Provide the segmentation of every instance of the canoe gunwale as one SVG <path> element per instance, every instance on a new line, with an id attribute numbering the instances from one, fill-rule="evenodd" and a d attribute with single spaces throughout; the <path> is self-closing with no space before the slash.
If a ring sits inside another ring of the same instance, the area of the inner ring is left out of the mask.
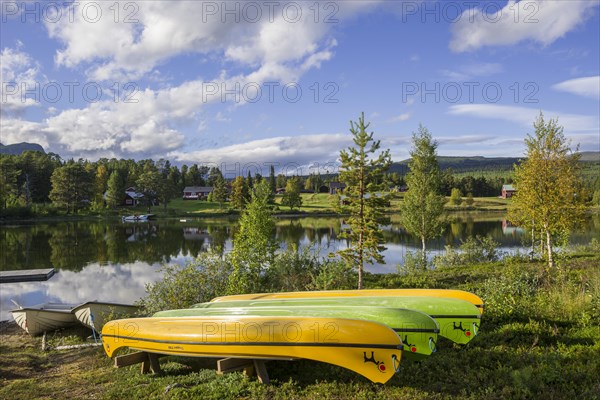
<path id="1" fill-rule="evenodd" d="M 186 341 L 166 340 L 116 335 L 103 334 L 103 337 L 125 340 L 140 341 L 165 344 L 177 344 L 215 346 L 262 346 L 285 347 L 292 347 L 296 346 L 303 347 L 332 347 L 365 348 L 371 348 L 397 350 L 403 350 L 403 344 L 396 344 L 392 345 L 380 344 L 356 343 L 345 343 L 327 342 L 328 343 L 317 342 L 233 342 L 229 341 L 225 342 L 214 342 Z"/>

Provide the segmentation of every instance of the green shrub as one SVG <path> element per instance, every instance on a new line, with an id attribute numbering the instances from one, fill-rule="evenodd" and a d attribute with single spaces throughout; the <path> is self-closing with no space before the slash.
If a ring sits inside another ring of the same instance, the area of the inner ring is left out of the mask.
<path id="1" fill-rule="evenodd" d="M 539 275 L 531 271 L 523 270 L 518 267 L 507 267 L 500 276 L 488 279 L 481 284 L 479 293 L 486 305 L 486 315 L 502 321 L 520 317 L 524 318 L 529 316 L 529 312 L 533 309 L 533 300 L 541 285 L 541 280 Z"/>
<path id="2" fill-rule="evenodd" d="M 328 290 L 351 289 L 356 289 L 357 274 L 353 269 L 348 267 L 345 263 L 340 260 L 331 260 L 323 260 L 315 273 L 311 274 L 311 281 L 307 288 L 310 290 Z"/>
<path id="3" fill-rule="evenodd" d="M 498 243 L 493 240 L 490 236 L 482 237 L 478 235 L 475 237 L 469 237 L 460 244 L 458 251 L 450 246 L 445 246 L 445 254 L 434 257 L 433 264 L 437 267 L 454 267 L 469 264 L 491 262 L 497 261 L 501 258 L 501 254 L 497 249 Z"/>
<path id="4" fill-rule="evenodd" d="M 428 269 L 428 265 L 426 261 L 423 260 L 423 254 L 422 250 L 420 250 L 415 252 L 407 251 L 404 257 L 404 264 L 397 266 L 398 273 L 401 275 L 410 275 L 420 271 L 424 271 Z"/>
<path id="5" fill-rule="evenodd" d="M 319 255 L 319 250 L 312 247 L 306 247 L 299 251 L 294 245 L 284 251 L 276 254 L 273 261 L 266 270 L 263 276 L 263 285 L 264 291 L 301 291 L 306 290 L 311 284 L 313 276 L 318 273 L 321 262 Z"/>
<path id="6" fill-rule="evenodd" d="M 163 279 L 155 283 L 145 285 L 147 294 L 140 302 L 144 313 L 149 315 L 161 310 L 187 308 L 194 304 L 208 301 L 215 297 L 225 295 L 229 276 L 233 270 L 230 264 L 217 254 L 209 253 L 202 253 L 196 261 L 183 267 L 172 265 L 166 265 L 162 267 Z"/>

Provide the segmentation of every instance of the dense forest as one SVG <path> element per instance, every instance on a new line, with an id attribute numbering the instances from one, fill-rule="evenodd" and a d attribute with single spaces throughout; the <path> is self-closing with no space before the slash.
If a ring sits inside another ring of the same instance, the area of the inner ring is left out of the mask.
<path id="1" fill-rule="evenodd" d="M 255 182 L 264 179 L 260 174 L 250 175 L 237 179 L 226 179 L 218 167 L 199 164 L 175 166 L 167 160 L 100 159 L 96 161 L 80 160 L 62 160 L 58 154 L 26 150 L 19 154 L 0 154 L 0 207 L 3 215 L 15 215 L 9 211 L 28 209 L 35 205 L 52 203 L 52 205 L 69 213 L 75 213 L 82 209 L 98 210 L 116 207 L 122 202 L 126 188 L 132 187 L 143 195 L 148 204 L 160 204 L 165 207 L 171 199 L 180 197 L 185 186 L 210 186 L 215 188 L 215 201 L 226 201 L 229 193 L 237 183 L 251 187 Z M 512 183 L 512 170 L 507 167 L 518 159 L 492 159 L 487 167 L 486 158 L 439 157 L 443 172 L 442 193 L 449 197 L 453 189 L 458 189 L 464 195 L 470 194 L 476 197 L 499 196 L 503 184 Z M 322 192 L 329 183 L 337 180 L 337 175 L 322 175 L 314 174 L 308 176 L 294 177 L 294 183 L 303 192 Z M 587 161 L 582 163 L 589 198 L 597 202 L 600 197 L 600 178 L 598 173 L 600 161 Z M 390 189 L 405 190 L 407 185 L 404 179 L 408 169 L 405 162 L 397 163 L 383 176 L 384 182 Z M 272 166 L 268 178 L 272 192 L 285 187 L 291 177 L 275 173 Z M 216 198 L 220 192 L 222 199 Z"/>

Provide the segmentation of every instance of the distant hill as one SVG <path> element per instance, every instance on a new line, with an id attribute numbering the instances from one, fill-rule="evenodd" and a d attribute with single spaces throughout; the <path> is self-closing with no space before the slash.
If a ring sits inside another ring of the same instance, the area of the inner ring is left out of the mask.
<path id="1" fill-rule="evenodd" d="M 514 164 L 518 163 L 520 159 L 512 157 L 499 157 L 489 158 L 481 156 L 468 157 L 452 156 L 438 156 L 437 158 L 441 169 L 444 170 L 452 168 L 453 172 L 463 172 L 489 170 L 503 171 L 512 169 Z M 401 174 L 408 172 L 408 165 L 409 159 L 392 164 L 389 172 L 397 172 Z"/>
<path id="2" fill-rule="evenodd" d="M 19 155 L 26 151 L 39 151 L 45 153 L 43 148 L 40 144 L 23 142 L 21 143 L 12 144 L 8 145 L 4 145 L 0 142 L 0 154 Z"/>
<path id="3" fill-rule="evenodd" d="M 600 152 L 595 152 L 589 151 L 587 152 L 582 152 L 580 153 L 581 157 L 581 161 L 588 162 L 600 162 Z"/>
<path id="4" fill-rule="evenodd" d="M 510 171 L 516 163 L 517 165 L 522 158 L 506 157 L 490 157 L 476 156 L 472 157 L 450 156 L 438 156 L 437 158 L 441 169 L 444 170 L 451 168 L 453 172 L 460 173 L 478 171 Z M 409 159 L 392 164 L 389 172 L 396 172 L 403 174 L 408 173 L 408 165 Z M 581 152 L 581 162 L 600 162 L 600 152 Z"/>

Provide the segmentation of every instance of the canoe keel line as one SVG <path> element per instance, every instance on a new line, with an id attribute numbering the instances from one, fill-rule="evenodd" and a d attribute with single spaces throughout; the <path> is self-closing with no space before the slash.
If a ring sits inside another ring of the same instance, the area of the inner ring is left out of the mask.
<path id="1" fill-rule="evenodd" d="M 171 318 L 142 318 L 115 320 L 106 324 L 102 332 L 102 341 L 107 354 L 112 357 L 118 349 L 126 347 L 150 353 L 187 356 L 259 359 L 306 359 L 324 362 L 346 368 L 362 375 L 374 382 L 385 383 L 392 377 L 401 358 L 403 346 L 400 338 L 393 330 L 382 324 L 370 321 L 334 318 L 288 317 L 244 317 L 211 317 L 210 319 L 189 317 Z"/>

